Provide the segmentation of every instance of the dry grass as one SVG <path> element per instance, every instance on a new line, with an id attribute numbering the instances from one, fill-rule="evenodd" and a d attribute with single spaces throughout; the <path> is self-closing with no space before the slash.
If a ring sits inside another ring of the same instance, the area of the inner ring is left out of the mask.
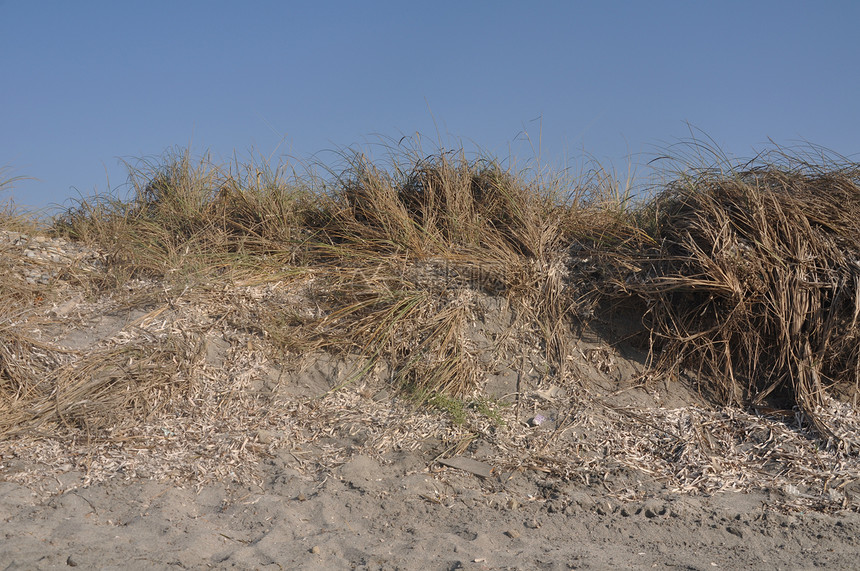
<path id="1" fill-rule="evenodd" d="M 468 290 L 504 296 L 517 306 L 525 321 L 537 323 L 546 339 L 547 357 L 557 367 L 564 363 L 561 346 L 575 299 L 567 286 L 565 260 L 570 242 L 579 235 L 598 236 L 607 224 L 599 215 L 604 207 L 583 208 L 586 201 L 604 188 L 559 188 L 557 183 L 538 185 L 488 159 L 467 160 L 463 154 L 444 153 L 425 158 L 418 152 L 405 153 L 383 169 L 360 154 L 345 157 L 346 167 L 326 181 L 314 175 L 284 177 L 264 164 L 224 169 L 181 152 L 168 155 L 161 164 L 147 164 L 131 170 L 133 197 L 127 201 L 106 197 L 84 200 L 57 220 L 58 231 L 106 250 L 116 285 L 134 277 L 192 281 L 299 280 L 312 275 L 317 281 L 317 300 L 324 315 L 314 324 L 271 316 L 265 322 L 287 328 L 289 332 L 270 330 L 272 338 L 291 339 L 292 346 L 358 349 L 372 360 L 385 356 L 398 371 L 399 380 L 425 390 L 465 394 L 477 386 L 477 374 L 471 367 L 463 331 L 466 317 L 473 309 Z M 415 274 L 416 263 L 445 278 L 431 281 Z"/>
<path id="2" fill-rule="evenodd" d="M 314 284 L 297 307 L 260 306 L 242 318 L 246 327 L 261 330 L 284 359 L 321 350 L 340 354 L 357 353 L 363 357 L 345 383 L 354 382 L 382 362 L 391 368 L 394 383 L 421 395 L 446 394 L 463 397 L 478 388 L 493 363 L 480 359 L 466 329 L 480 311 L 480 295 L 503 296 L 516 310 L 518 327 L 534 330 L 543 343 L 549 368 L 563 372 L 565 339 L 569 338 L 578 292 L 567 282 L 568 245 L 580 236 L 596 237 L 615 218 L 605 178 L 601 187 L 562 188 L 559 181 L 532 181 L 490 159 L 469 160 L 461 153 L 443 153 L 428 157 L 417 151 L 396 154 L 385 168 L 370 163 L 363 154 L 345 155 L 344 169 L 325 178 L 261 164 L 214 166 L 207 157 L 193 159 L 187 151 L 173 151 L 158 160 L 129 166 L 131 194 L 127 199 L 106 195 L 83 199 L 53 221 L 55 233 L 90 246 L 104 254 L 104 271 L 88 277 L 91 291 L 121 296 L 137 280 L 159 285 L 147 296 L 150 303 L 193 297 L 207 304 L 233 286 L 260 284 Z M 48 420 L 79 421 L 83 410 L 130 410 L 132 418 L 152 400 L 152 390 L 179 373 L 162 367 L 165 347 L 100 347 L 102 353 L 64 360 L 50 351 L 46 363 L 28 362 L 30 374 L 8 368 L 3 433 Z M 19 339 L 9 345 L 22 349 L 4 360 L 22 363 L 35 340 Z M 173 361 L 196 351 L 178 341 L 169 352 Z M 134 372 L 119 365 L 125 360 L 143 368 Z M 147 299 L 139 287 L 135 304 Z"/>
<path id="3" fill-rule="evenodd" d="M 133 277 L 174 276 L 203 280 L 216 276 L 277 271 L 278 266 L 295 262 L 295 249 L 301 242 L 302 200 L 306 193 L 300 180 L 292 184 L 280 170 L 272 170 L 265 164 L 228 167 L 213 164 L 205 157 L 195 161 L 186 150 L 166 153 L 160 162 L 145 162 L 129 167 L 132 196 L 128 200 L 108 195 L 84 199 L 56 220 L 57 231 L 74 239 L 97 246 L 105 251 L 113 269 L 117 272 L 118 283 Z"/>
<path id="4" fill-rule="evenodd" d="M 857 325 L 860 303 L 860 171 L 852 163 L 818 166 L 784 154 L 737 167 L 686 170 L 656 197 L 648 210 L 651 236 L 606 253 L 606 264 L 616 272 L 607 289 L 614 300 L 639 299 L 652 345 L 651 352 L 656 368 L 663 371 L 689 370 L 718 402 L 730 405 L 769 405 L 784 409 L 797 405 L 824 435 L 833 436 L 823 412 L 829 394 L 853 395 L 855 405 L 860 383 L 860 348 Z"/>
<path id="5" fill-rule="evenodd" d="M 610 432 L 625 438 L 627 465 L 646 464 L 681 487 L 719 488 L 720 476 L 702 464 L 715 440 L 703 437 L 697 421 L 722 428 L 724 452 L 739 466 L 770 465 L 772 456 L 747 454 L 738 427 L 757 425 L 751 414 L 736 422 L 736 410 L 797 410 L 801 423 L 785 432 L 800 439 L 807 421 L 832 445 L 832 462 L 858 451 L 857 422 L 844 403 L 857 397 L 860 380 L 860 241 L 860 169 L 850 162 L 809 163 L 787 155 L 731 168 L 684 167 L 650 202 L 635 204 L 614 177 L 599 169 L 576 179 L 531 175 L 486 158 L 468 159 L 461 153 L 393 152 L 387 164 L 374 163 L 360 153 L 345 155 L 343 167 L 323 177 L 265 163 L 219 166 L 181 151 L 130 168 L 131 196 L 86 198 L 54 220 L 49 231 L 99 251 L 103 264 L 85 271 L 71 264 L 49 285 L 27 284 L 18 277 L 24 260 L 20 251 L 0 244 L 0 301 L 7 309 L 0 320 L 0 437 L 82 433 L 96 441 L 148 438 L 192 415 L 198 451 L 214 446 L 235 460 L 245 454 L 249 430 L 280 423 L 271 401 L 246 394 L 250 371 L 261 375 L 263 359 L 289 363 L 324 352 L 352 359 L 340 386 L 359 385 L 383 368 L 391 385 L 458 416 L 467 426 L 445 430 L 488 433 L 489 416 L 451 403 L 477 402 L 511 428 L 498 438 L 502 466 L 531 466 L 573 478 L 562 457 L 572 444 L 556 438 L 594 408 L 589 385 L 574 387 L 571 364 L 579 329 L 594 312 L 622 308 L 643 323 L 640 337 L 651 354 L 651 377 L 691 376 L 703 392 L 732 412 L 653 412 L 641 415 L 604 407 L 603 441 L 585 446 L 593 455 L 610 444 Z M 504 362 L 522 366 L 534 345 L 541 351 L 543 378 L 573 389 L 557 435 L 537 443 L 520 424 L 526 389 L 518 386 L 516 411 L 499 411 L 479 399 L 483 381 Z M 33 332 L 56 328 L 49 306 L 74 285 L 92 306 L 145 307 L 149 313 L 120 334 L 81 351 L 66 350 Z M 500 303 L 512 317 L 494 339 L 481 339 L 474 329 Z M 678 455 L 656 453 L 666 439 L 686 442 L 703 474 L 687 474 Z M 211 336 L 232 339 L 225 371 L 214 371 L 205 359 Z M 350 415 L 321 403 L 287 405 L 290 412 L 333 422 Z M 212 426 L 229 426 L 230 441 L 203 445 Z M 4 230 L 15 230 L 28 219 L 8 213 L 0 217 Z M 355 398 L 352 391 L 324 402 Z M 422 415 L 421 432 L 434 433 Z"/>

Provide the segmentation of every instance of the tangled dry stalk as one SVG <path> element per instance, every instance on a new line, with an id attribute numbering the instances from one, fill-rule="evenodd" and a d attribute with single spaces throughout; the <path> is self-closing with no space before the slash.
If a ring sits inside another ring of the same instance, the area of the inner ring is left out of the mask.
<path id="1" fill-rule="evenodd" d="M 860 384 L 860 346 L 857 327 L 860 304 L 860 170 L 851 165 L 824 170 L 806 163 L 754 165 L 720 174 L 707 170 L 685 174 L 657 197 L 648 211 L 655 228 L 647 241 L 627 245 L 619 251 L 607 251 L 607 262 L 615 267 L 611 296 L 628 300 L 631 295 L 643 303 L 655 366 L 664 371 L 686 368 L 723 404 L 741 406 L 799 407 L 825 437 L 834 437 L 827 411 L 833 393 L 856 401 Z M 841 444 L 857 447 L 856 436 Z"/>

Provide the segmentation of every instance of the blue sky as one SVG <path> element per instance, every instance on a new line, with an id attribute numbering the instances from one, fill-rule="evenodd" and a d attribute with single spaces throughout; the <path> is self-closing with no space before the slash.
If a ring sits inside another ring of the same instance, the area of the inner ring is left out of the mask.
<path id="1" fill-rule="evenodd" d="M 278 162 L 337 162 L 336 150 L 354 147 L 373 149 L 373 143 L 419 133 L 428 152 L 435 150 L 439 132 L 446 147 L 478 148 L 505 160 L 512 153 L 520 163 L 534 158 L 525 131 L 547 164 L 577 168 L 585 154 L 626 174 L 628 159 L 635 166 L 647 163 L 660 148 L 690 137 L 690 125 L 700 129 L 730 155 L 748 157 L 772 140 L 784 146 L 809 141 L 860 161 L 860 2 L 752 2 L 477 1 L 391 2 L 162 1 L 130 2 L 0 0 L 0 166 L 7 167 L 2 177 L 30 176 L 0 195 L 36 208 L 65 203 L 71 197 L 121 188 L 127 174 L 119 159 L 151 158 L 177 146 L 210 153 L 216 160 L 260 154 Z M 636 166 L 639 177 L 648 169 Z"/>

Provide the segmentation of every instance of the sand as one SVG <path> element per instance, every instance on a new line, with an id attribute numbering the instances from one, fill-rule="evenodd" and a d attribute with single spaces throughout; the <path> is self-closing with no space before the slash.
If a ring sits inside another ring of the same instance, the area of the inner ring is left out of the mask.
<path id="1" fill-rule="evenodd" d="M 604 569 L 617 568 L 760 569 L 856 568 L 860 550 L 860 516 L 856 513 L 786 512 L 770 507 L 770 493 L 722 493 L 706 497 L 667 493 L 656 485 L 644 501 L 621 502 L 592 487 L 564 483 L 531 471 L 504 482 L 447 468 L 428 471 L 426 458 L 416 454 L 392 453 L 381 463 L 359 454 L 323 478 L 311 478 L 289 467 L 294 460 L 285 452 L 266 461 L 259 486 L 211 483 L 198 488 L 162 482 L 114 480 L 79 488 L 82 475 L 71 472 L 31 487 L 0 482 L 0 569 L 49 569 L 76 566 L 87 569 Z"/>
<path id="2" fill-rule="evenodd" d="M 108 375 L 152 356 L 169 380 L 186 382 L 176 394 L 152 392 L 156 410 L 149 415 L 104 417 L 105 410 L 72 403 L 60 420 L 41 420 L 0 442 L 0 569 L 455 569 L 612 569 L 617 568 L 758 569 L 856 568 L 860 559 L 860 473 L 857 456 L 821 447 L 801 422 L 745 411 L 711 408 L 681 379 L 643 383 L 643 353 L 594 334 L 571 345 L 568 378 L 542 374 L 526 343 L 515 344 L 515 361 L 490 373 L 481 389 L 491 413 L 469 408 L 459 423 L 439 410 L 417 407 L 388 384 L 384 368 L 335 392 L 356 359 L 315 352 L 295 366 L 273 359 L 255 319 L 261 308 L 296 304 L 284 291 L 267 285 L 214 292 L 168 291 L 157 284 L 130 282 L 126 297 L 95 297 L 74 283 L 54 284 L 55 276 L 38 269 L 52 287 L 8 335 L 32 352 L 15 358 L 33 368 L 58 363 Z M 471 332 L 478 347 L 507 327 L 503 302 L 490 299 Z M 16 251 L 13 267 L 30 262 Z M 53 358 L 40 365 L 37 352 Z"/>

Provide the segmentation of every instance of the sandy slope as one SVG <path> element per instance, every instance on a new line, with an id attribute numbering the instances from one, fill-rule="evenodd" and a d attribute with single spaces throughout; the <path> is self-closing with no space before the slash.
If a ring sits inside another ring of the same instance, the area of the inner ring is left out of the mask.
<path id="1" fill-rule="evenodd" d="M 399 399 L 382 378 L 319 398 L 344 379 L 344 363 L 329 355 L 312 355 L 306 366 L 294 369 L 268 359 L 255 315 L 261 307 L 296 305 L 290 293 L 264 286 L 195 297 L 184 291 L 155 295 L 152 284 L 138 284 L 126 300 L 92 299 L 68 284 L 34 305 L 8 335 L 20 335 L 38 351 L 57 350 L 57 362 L 98 366 L 101 356 L 121 355 L 110 375 L 127 363 L 125 347 L 135 359 L 168 354 L 167 365 L 188 357 L 187 391 L 142 420 L 90 443 L 90 433 L 109 428 L 86 416 L 76 426 L 37 424 L 27 434 L 0 442 L 0 569 L 42 569 L 75 566 L 86 569 L 372 569 L 763 568 L 856 568 L 860 558 L 857 459 L 818 449 L 805 432 L 783 421 L 734 411 L 704 411 L 697 393 L 679 382 L 641 383 L 641 353 L 595 338 L 572 345 L 568 380 L 538 374 L 540 364 L 526 361 L 523 343 L 514 347 L 522 369 L 499 367 L 488 378 L 484 393 L 499 398 L 495 420 L 470 409 L 463 425 Z M 503 303 L 493 299 L 470 331 L 479 346 L 507 327 Z M 459 454 L 495 468 L 486 479 L 437 462 Z M 23 251 L 11 250 L 13 268 L 29 263 Z M 548 420 L 539 426 L 528 418 L 541 414 Z M 678 447 L 661 455 L 648 447 Z M 38 279 L 55 279 L 40 265 Z M 726 487 L 744 489 L 743 493 L 711 491 Z M 590 410 L 587 400 L 605 403 Z M 517 391 L 516 402 L 501 403 Z"/>

